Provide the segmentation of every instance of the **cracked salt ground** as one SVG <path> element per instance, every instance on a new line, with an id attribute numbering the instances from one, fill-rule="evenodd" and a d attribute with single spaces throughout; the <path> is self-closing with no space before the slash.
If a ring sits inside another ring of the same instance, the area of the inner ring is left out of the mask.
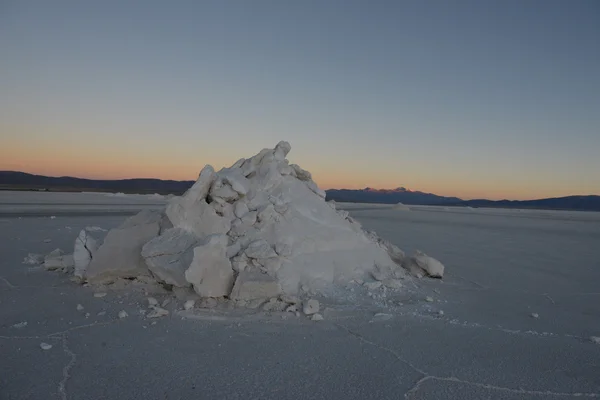
<path id="1" fill-rule="evenodd" d="M 196 398 L 208 392 L 212 398 L 292 399 L 302 392 L 303 398 L 388 399 L 505 399 L 600 398 L 600 347 L 591 338 L 600 336 L 598 251 L 593 239 L 600 236 L 597 224 L 573 222 L 548 225 L 548 220 L 518 218 L 513 229 L 497 217 L 440 213 L 413 209 L 409 214 L 383 210 L 353 212 L 365 226 L 409 250 L 426 247 L 449 266 L 444 281 L 420 281 L 412 294 L 386 297 L 355 307 L 319 297 L 323 321 L 313 322 L 303 315 L 285 320 L 264 315 L 260 309 L 248 316 L 245 310 L 199 309 L 197 302 L 192 310 L 199 318 L 180 318 L 185 298 L 167 305 L 173 317 L 163 317 L 154 325 L 137 311 L 147 307 L 146 297 L 155 297 L 161 305 L 167 294 L 135 292 L 128 297 L 123 292 L 73 285 L 66 275 L 32 270 L 20 264 L 29 252 L 46 254 L 58 247 L 66 249 L 73 245 L 73 235 L 57 234 L 55 221 L 72 226 L 75 233 L 88 226 L 99 225 L 109 228 L 122 224 L 123 217 L 61 217 L 57 219 L 12 218 L 0 232 L 0 386 L 3 398 L 132 399 Z M 9 240 L 16 233 L 23 238 L 22 251 Z M 108 291 L 106 298 L 93 299 L 94 291 Z M 76 310 L 77 303 L 85 306 L 89 319 Z M 130 316 L 118 321 L 116 315 L 123 308 Z M 53 346 L 48 352 L 40 349 L 41 341 Z M 24 321 L 29 323 L 19 329 L 11 327 Z M 49 237 L 53 241 L 45 246 L 43 239 Z M 436 301 L 425 302 L 427 295 Z M 376 317 L 377 313 L 393 315 Z"/>

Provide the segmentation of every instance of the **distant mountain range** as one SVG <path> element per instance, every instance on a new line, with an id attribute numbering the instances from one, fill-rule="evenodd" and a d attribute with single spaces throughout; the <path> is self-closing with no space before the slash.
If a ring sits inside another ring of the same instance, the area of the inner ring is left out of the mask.
<path id="1" fill-rule="evenodd" d="M 368 188 L 356 190 L 346 189 L 331 189 L 327 191 L 327 198 L 337 201 L 342 202 L 375 203 L 382 203 L 391 204 L 402 203 L 412 205 L 442 205 L 450 203 L 458 203 L 464 201 L 455 197 L 444 197 L 433 194 L 416 191 L 412 191 L 402 187 L 395 189 L 376 189 Z"/>
<path id="2" fill-rule="evenodd" d="M 174 194 L 179 195 L 184 193 L 195 181 L 182 181 L 151 179 L 98 180 L 86 179 L 70 177 L 51 177 L 12 171 L 0 171 L 0 189 L 11 190 L 37 190 L 60 191 L 86 191 L 109 192 L 135 193 L 146 194 Z"/>
<path id="3" fill-rule="evenodd" d="M 349 189 L 331 189 L 326 191 L 328 200 L 334 200 L 340 202 L 374 203 L 393 204 L 402 203 L 408 205 L 426 205 L 505 208 L 570 210 L 591 211 L 600 211 L 600 196 L 593 195 L 577 196 L 520 201 L 503 200 L 497 201 L 483 199 L 465 200 L 455 197 L 445 197 L 399 187 L 395 189 L 377 189 L 369 188 L 353 190 Z M 97 180 L 68 177 L 51 177 L 12 171 L 0 171 L 0 190 L 89 191 L 150 194 L 157 193 L 182 195 L 195 181 L 182 181 L 151 179 Z"/>

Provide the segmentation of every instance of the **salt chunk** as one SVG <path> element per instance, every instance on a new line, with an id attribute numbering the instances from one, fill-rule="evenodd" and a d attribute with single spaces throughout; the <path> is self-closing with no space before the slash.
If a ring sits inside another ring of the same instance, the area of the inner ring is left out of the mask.
<path id="1" fill-rule="evenodd" d="M 154 309 L 147 314 L 147 318 L 157 318 L 169 315 L 169 311 L 165 309 L 158 307 L 154 307 Z"/>
<path id="2" fill-rule="evenodd" d="M 320 306 L 319 302 L 318 301 L 314 299 L 310 299 L 310 300 L 304 302 L 303 307 L 303 311 L 305 315 L 309 315 L 313 314 L 318 313 Z"/>
<path id="3" fill-rule="evenodd" d="M 148 297 L 147 299 L 149 307 L 150 306 L 158 306 L 158 300 L 153 297 Z"/>
<path id="4" fill-rule="evenodd" d="M 316 313 L 312 315 L 311 320 L 314 321 L 320 321 L 324 320 L 323 316 L 321 314 L 317 313 Z"/>
<path id="5" fill-rule="evenodd" d="M 194 308 L 195 304 L 195 300 L 187 300 L 184 304 L 184 310 L 189 310 L 193 308 Z"/>

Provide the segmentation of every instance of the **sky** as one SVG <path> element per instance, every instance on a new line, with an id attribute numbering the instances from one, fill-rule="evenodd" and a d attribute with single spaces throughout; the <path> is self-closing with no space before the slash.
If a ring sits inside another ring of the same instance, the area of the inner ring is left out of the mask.
<path id="1" fill-rule="evenodd" d="M 293 147 L 287 159 L 310 171 L 321 188 L 405 188 L 464 198 L 526 199 L 600 193 L 600 2 L 593 0 L 473 0 L 370 0 L 241 0 L 237 1 L 75 0 L 0 0 L 0 170 L 16 170 L 46 175 L 97 178 L 152 177 L 193 180 L 206 163 L 220 169 L 286 139 Z"/>

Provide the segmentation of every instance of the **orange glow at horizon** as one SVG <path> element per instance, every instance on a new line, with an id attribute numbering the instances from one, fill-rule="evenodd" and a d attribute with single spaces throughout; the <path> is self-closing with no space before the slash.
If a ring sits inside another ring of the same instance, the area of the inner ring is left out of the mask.
<path id="1" fill-rule="evenodd" d="M 11 129 L 20 135 L 3 139 L 0 149 L 0 170 L 11 170 L 50 176 L 69 176 L 91 179 L 151 178 L 177 180 L 195 180 L 204 164 L 210 164 L 217 169 L 231 165 L 237 159 L 260 150 L 241 147 L 235 149 L 212 147 L 177 147 L 168 143 L 145 141 L 123 141 L 117 146 L 99 135 L 88 134 L 83 138 L 57 140 L 65 131 L 46 127 L 36 130 L 32 128 Z M 324 189 L 338 188 L 361 189 L 368 187 L 380 189 L 393 189 L 401 186 L 413 191 L 427 192 L 442 196 L 457 197 L 464 199 L 485 198 L 494 200 L 507 199 L 521 200 L 584 194 L 594 194 L 593 185 L 579 182 L 564 183 L 559 187 L 554 180 L 533 176 L 488 177 L 457 171 L 448 172 L 429 169 L 425 166 L 411 170 L 410 174 L 395 172 L 404 170 L 375 160 L 347 163 L 341 169 L 335 160 L 315 158 L 300 148 L 289 157 L 291 163 L 297 163 L 312 172 L 314 180 Z M 43 131 L 45 136 L 34 136 L 29 132 Z M 0 130 L 7 131 L 4 126 L 0 125 Z"/>
<path id="2" fill-rule="evenodd" d="M 125 159 L 118 157 L 107 158 L 97 154 L 79 154 L 64 150 L 50 152 L 32 153 L 31 151 L 11 152 L 0 151 L 0 170 L 10 170 L 49 176 L 68 176 L 87 179 L 101 179 L 112 180 L 136 178 L 153 178 L 167 180 L 195 180 L 204 165 L 196 165 L 192 162 L 182 163 L 165 162 L 159 165 L 150 157 L 129 157 Z M 547 197 L 558 197 L 573 194 L 552 192 L 535 195 L 525 195 L 517 188 L 498 187 L 494 190 L 474 187 L 467 182 L 427 182 L 398 185 L 393 178 L 368 180 L 363 179 L 355 180 L 351 174 L 338 176 L 322 171 L 312 174 L 315 180 L 322 189 L 363 189 L 367 187 L 378 189 L 392 189 L 402 186 L 412 191 L 418 191 L 436 194 L 436 195 L 466 199 L 483 198 L 495 200 L 506 199 L 523 200 Z M 209 163 L 218 169 L 230 164 L 217 165 Z M 411 181 L 420 181 L 415 176 Z"/>

